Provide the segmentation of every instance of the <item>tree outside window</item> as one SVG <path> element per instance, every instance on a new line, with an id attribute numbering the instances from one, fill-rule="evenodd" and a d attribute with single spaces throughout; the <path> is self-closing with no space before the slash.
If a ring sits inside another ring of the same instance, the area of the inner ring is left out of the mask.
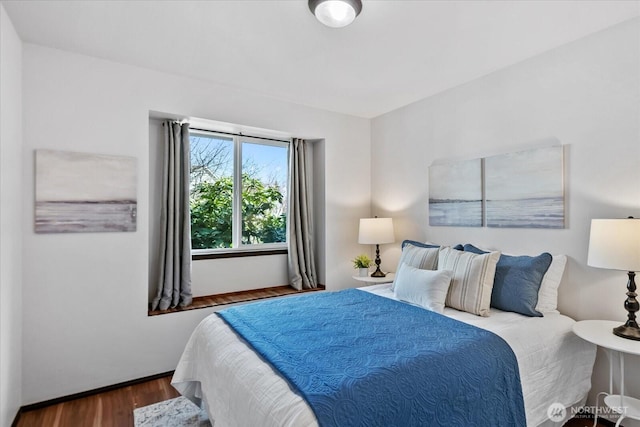
<path id="1" fill-rule="evenodd" d="M 288 145 L 283 142 L 268 142 L 236 136 L 232 137 L 210 134 L 193 133 L 190 138 L 191 148 L 190 202 L 191 214 L 192 249 L 224 249 L 286 242 L 286 212 L 288 169 Z M 240 196 L 234 193 L 236 185 L 242 189 Z"/>

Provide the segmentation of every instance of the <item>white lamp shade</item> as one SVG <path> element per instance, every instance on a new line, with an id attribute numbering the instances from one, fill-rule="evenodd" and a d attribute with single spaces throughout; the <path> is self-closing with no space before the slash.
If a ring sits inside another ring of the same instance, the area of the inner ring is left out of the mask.
<path id="1" fill-rule="evenodd" d="M 394 232 L 392 218 L 368 218 L 364 219 L 360 219 L 359 232 L 359 237 L 358 242 L 361 244 L 381 244 L 392 243 L 395 241 L 394 236 Z"/>
<path id="2" fill-rule="evenodd" d="M 628 218 L 630 219 L 592 219 L 591 226 L 588 257 L 588 265 L 601 268 L 628 271 L 640 271 L 640 219 Z"/>

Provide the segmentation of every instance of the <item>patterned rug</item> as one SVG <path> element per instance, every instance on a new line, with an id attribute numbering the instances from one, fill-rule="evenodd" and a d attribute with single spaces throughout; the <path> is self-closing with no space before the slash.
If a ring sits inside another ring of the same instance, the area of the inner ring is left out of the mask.
<path id="1" fill-rule="evenodd" d="M 197 406 L 184 397 L 179 397 L 140 408 L 134 409 L 134 427 L 211 427 L 207 414 Z"/>

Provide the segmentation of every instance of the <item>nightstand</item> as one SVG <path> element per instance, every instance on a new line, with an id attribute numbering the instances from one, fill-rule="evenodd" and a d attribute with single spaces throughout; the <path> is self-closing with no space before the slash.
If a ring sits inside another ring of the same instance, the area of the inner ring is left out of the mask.
<path id="1" fill-rule="evenodd" d="M 388 283 L 392 283 L 395 277 L 395 273 L 386 273 L 386 277 L 371 277 L 370 275 L 361 277 L 356 275 L 352 276 L 352 278 L 358 281 L 364 282 L 368 285 Z"/>
<path id="2" fill-rule="evenodd" d="M 636 341 L 619 337 L 613 334 L 612 329 L 620 325 L 620 322 L 599 320 L 587 320 L 578 322 L 573 327 L 574 333 L 583 339 L 599 346 L 603 348 L 610 353 L 609 362 L 609 393 L 603 392 L 599 393 L 596 398 L 596 411 L 594 425 L 597 421 L 598 401 L 601 395 L 605 395 L 604 402 L 612 411 L 621 415 L 615 426 L 618 427 L 624 418 L 631 418 L 636 420 L 640 420 L 640 400 L 625 395 L 624 384 L 624 354 L 640 355 L 640 341 Z M 614 356 L 617 352 L 620 366 L 620 394 L 613 394 L 613 374 Z"/>

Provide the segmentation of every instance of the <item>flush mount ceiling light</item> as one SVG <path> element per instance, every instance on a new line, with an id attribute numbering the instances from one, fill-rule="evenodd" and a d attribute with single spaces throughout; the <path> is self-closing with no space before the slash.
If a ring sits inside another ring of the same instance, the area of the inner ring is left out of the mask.
<path id="1" fill-rule="evenodd" d="M 322 24 L 334 28 L 339 28 L 349 25 L 358 16 L 362 9 L 362 4 L 361 0 L 309 0 L 308 4 L 311 11 Z"/>

